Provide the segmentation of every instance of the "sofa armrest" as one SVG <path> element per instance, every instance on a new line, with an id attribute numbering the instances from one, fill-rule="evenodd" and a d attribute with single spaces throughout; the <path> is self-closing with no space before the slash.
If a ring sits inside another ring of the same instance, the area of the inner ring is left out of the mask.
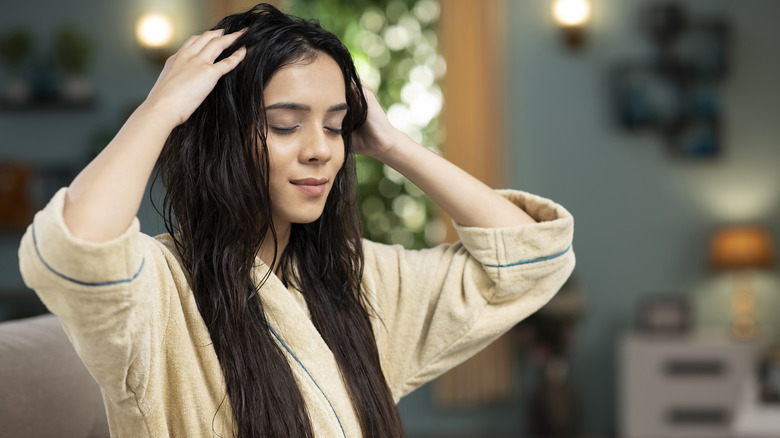
<path id="1" fill-rule="evenodd" d="M 49 314 L 19 320 L 0 323 L 0 405 L 0 422 L 3 426 L 2 434 L 6 436 L 23 437 L 38 437 L 51 436 L 81 438 L 109 437 L 109 431 L 100 389 L 78 356 L 62 328 L 57 317 Z"/>

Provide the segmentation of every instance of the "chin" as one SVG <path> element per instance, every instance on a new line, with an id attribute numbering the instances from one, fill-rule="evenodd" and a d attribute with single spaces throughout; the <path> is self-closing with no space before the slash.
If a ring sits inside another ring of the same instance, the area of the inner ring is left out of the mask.
<path id="1" fill-rule="evenodd" d="M 323 215 L 321 210 L 317 212 L 312 212 L 311 214 L 301 213 L 295 215 L 290 218 L 290 223 L 301 224 L 307 224 L 312 223 L 319 219 Z"/>
<path id="2" fill-rule="evenodd" d="M 319 219 L 319 216 L 314 218 L 309 219 L 305 219 L 292 221 L 292 223 L 296 224 L 300 224 L 303 225 L 312 223 Z"/>
<path id="3" fill-rule="evenodd" d="M 314 222 L 322 216 L 325 208 L 325 199 L 315 201 L 310 199 L 308 202 L 290 202 L 276 208 L 273 214 L 274 218 L 278 225 L 285 223 L 294 224 L 308 224 Z"/>

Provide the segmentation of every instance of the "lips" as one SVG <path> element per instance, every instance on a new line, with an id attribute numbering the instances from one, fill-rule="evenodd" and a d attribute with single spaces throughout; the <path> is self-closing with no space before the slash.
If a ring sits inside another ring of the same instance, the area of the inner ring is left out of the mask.
<path id="1" fill-rule="evenodd" d="M 309 185 L 313 186 L 326 184 L 329 180 L 326 178 L 316 179 L 318 178 L 302 178 L 304 179 L 300 179 L 289 181 L 293 184 L 298 185 Z"/>
<path id="2" fill-rule="evenodd" d="M 291 180 L 290 183 L 294 185 L 298 189 L 307 194 L 313 196 L 319 196 L 325 193 L 327 186 L 328 178 L 302 178 L 304 179 Z"/>

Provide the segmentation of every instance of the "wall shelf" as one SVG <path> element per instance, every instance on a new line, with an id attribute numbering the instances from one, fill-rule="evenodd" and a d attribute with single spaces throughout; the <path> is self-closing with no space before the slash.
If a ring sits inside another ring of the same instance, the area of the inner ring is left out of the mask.
<path id="1" fill-rule="evenodd" d="M 24 112 L 31 111 L 37 111 L 62 110 L 66 111 L 75 110 L 88 110 L 94 108 L 95 98 L 91 98 L 84 100 L 74 101 L 63 99 L 33 99 L 21 102 L 16 102 L 5 99 L 0 99 L 0 108 L 5 111 L 20 111 Z"/>

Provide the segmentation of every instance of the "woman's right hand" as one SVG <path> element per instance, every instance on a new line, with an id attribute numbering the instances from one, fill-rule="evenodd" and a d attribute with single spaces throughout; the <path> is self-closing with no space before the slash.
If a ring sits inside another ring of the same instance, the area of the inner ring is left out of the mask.
<path id="1" fill-rule="evenodd" d="M 241 32 L 224 35 L 222 31 L 210 31 L 200 35 L 190 37 L 175 55 L 169 58 L 155 85 L 144 102 L 128 119 L 114 138 L 104 149 L 74 180 L 68 188 L 63 214 L 65 224 L 75 237 L 94 242 L 104 242 L 119 236 L 126 230 L 138 212 L 150 175 L 172 129 L 188 119 L 213 89 L 220 77 L 233 69 L 245 56 L 246 50 L 242 48 L 226 58 L 215 63 L 216 58 L 240 36 Z"/>
<path id="2" fill-rule="evenodd" d="M 167 118 L 173 126 L 177 126 L 189 118 L 215 86 L 220 77 L 234 69 L 246 54 L 246 48 L 242 47 L 229 56 L 215 63 L 215 59 L 245 31 L 240 31 L 225 35 L 221 29 L 191 36 L 174 55 L 168 58 L 162 71 L 146 100 L 146 104 L 159 110 L 157 114 Z"/>

